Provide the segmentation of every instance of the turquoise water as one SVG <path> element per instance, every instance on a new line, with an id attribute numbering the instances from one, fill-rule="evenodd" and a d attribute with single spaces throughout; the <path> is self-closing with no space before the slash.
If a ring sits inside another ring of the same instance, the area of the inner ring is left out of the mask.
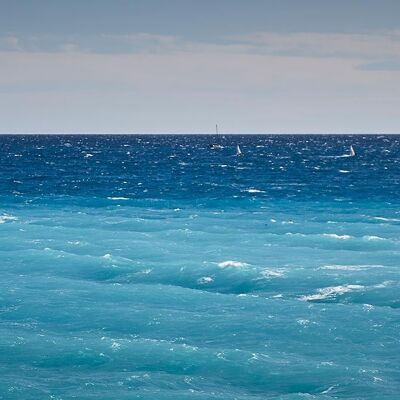
<path id="1" fill-rule="evenodd" d="M 0 207 L 0 399 L 375 399 L 398 399 L 400 390 L 400 208 L 400 136 L 275 136 L 208 136 L 1 136 Z M 218 140 L 225 146 L 221 149 L 209 149 L 209 142 Z M 244 155 L 235 158 L 236 143 L 240 145 Z M 358 155 L 347 158 L 352 143 Z"/>

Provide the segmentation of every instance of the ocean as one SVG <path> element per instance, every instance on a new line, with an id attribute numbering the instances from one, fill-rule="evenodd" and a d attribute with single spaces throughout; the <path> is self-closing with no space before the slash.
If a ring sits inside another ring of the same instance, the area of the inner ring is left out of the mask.
<path id="1" fill-rule="evenodd" d="M 326 400 L 335 399 L 400 399 L 400 136 L 392 135 L 171 135 L 1 135 L 0 140 L 0 399 L 98 399 L 238 399 Z M 211 149 L 208 144 L 218 141 L 224 148 Z M 237 144 L 244 155 L 235 157 Z M 352 144 L 357 156 L 348 156 Z"/>

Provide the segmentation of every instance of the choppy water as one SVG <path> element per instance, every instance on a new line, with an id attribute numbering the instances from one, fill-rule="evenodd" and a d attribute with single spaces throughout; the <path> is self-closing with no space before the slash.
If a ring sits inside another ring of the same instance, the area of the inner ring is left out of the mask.
<path id="1" fill-rule="evenodd" d="M 400 395 L 400 136 L 312 136 L 226 136 L 219 139 L 225 147 L 211 151 L 207 145 L 216 139 L 205 136 L 0 136 L 0 399 L 353 399 L 398 399 Z M 346 157 L 350 143 L 355 147 L 357 157 Z M 234 157 L 236 143 L 241 145 L 244 157 Z"/>

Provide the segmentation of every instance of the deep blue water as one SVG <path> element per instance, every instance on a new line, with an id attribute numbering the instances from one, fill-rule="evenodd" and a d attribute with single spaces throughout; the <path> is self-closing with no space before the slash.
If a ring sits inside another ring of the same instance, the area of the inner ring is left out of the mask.
<path id="1" fill-rule="evenodd" d="M 400 136 L 326 136 L 322 135 L 262 136 L 97 136 L 5 136 L 0 136 L 0 399 L 285 399 L 400 399 Z M 225 146 L 221 149 L 209 149 L 208 144 L 217 140 Z M 236 144 L 240 145 L 244 156 L 235 158 Z M 348 158 L 349 146 L 353 145 L 358 155 Z"/>

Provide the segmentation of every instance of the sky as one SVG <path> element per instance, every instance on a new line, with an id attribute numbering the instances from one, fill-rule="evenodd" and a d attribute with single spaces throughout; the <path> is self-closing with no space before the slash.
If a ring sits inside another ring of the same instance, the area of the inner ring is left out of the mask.
<path id="1" fill-rule="evenodd" d="M 213 132 L 216 123 L 222 133 L 400 133 L 400 0 L 77 0 L 0 0 L 0 133 L 204 133 Z"/>

